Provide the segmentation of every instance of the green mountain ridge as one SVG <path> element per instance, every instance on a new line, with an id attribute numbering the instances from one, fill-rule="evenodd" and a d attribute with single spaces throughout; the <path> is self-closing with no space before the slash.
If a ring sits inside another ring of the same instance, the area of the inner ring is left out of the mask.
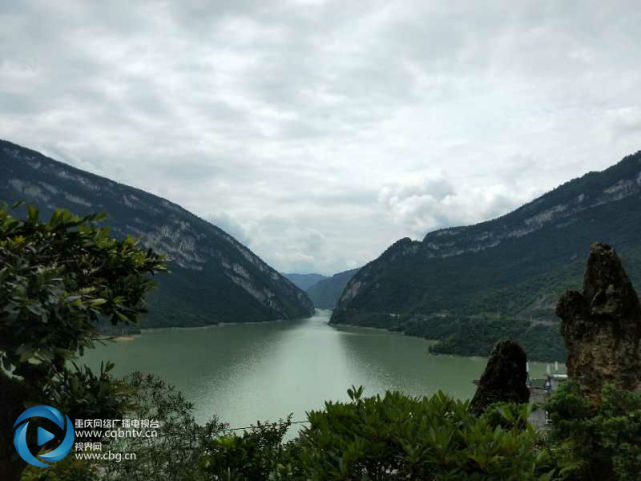
<path id="1" fill-rule="evenodd" d="M 39 208 L 43 215 L 48 215 L 56 208 L 66 208 L 80 215 L 96 212 L 105 212 L 115 237 L 135 236 L 140 237 L 142 244 L 168 256 L 171 274 L 158 276 L 159 289 L 150 296 L 149 313 L 140 327 L 179 326 L 197 326 L 227 322 L 251 322 L 311 316 L 314 310 L 312 302 L 304 292 L 264 262 L 250 250 L 221 229 L 167 200 L 148 193 L 75 168 L 49 158 L 34 151 L 0 139 L 0 200 L 9 203 L 24 201 Z"/>
<path id="2" fill-rule="evenodd" d="M 441 229 L 427 234 L 421 242 L 403 238 L 387 249 L 380 257 L 365 266 L 348 282 L 330 321 L 335 324 L 350 324 L 380 327 L 442 340 L 433 349 L 437 352 L 486 355 L 488 346 L 499 337 L 515 337 L 524 344 L 532 358 L 563 359 L 564 355 L 554 307 L 561 293 L 567 288 L 579 286 L 590 244 L 598 240 L 615 246 L 636 286 L 641 285 L 641 151 L 600 172 L 592 172 L 568 182 L 527 204 L 499 218 L 470 226 Z"/>

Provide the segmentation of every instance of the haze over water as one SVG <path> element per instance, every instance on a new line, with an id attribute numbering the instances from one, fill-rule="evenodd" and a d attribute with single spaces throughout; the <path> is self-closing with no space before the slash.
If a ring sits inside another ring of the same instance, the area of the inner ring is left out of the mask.
<path id="1" fill-rule="evenodd" d="M 487 359 L 432 355 L 427 351 L 431 341 L 373 329 L 336 327 L 328 325 L 330 311 L 318 311 L 311 319 L 265 323 L 228 325 L 188 329 L 172 328 L 148 330 L 131 342 L 113 342 L 90 351 L 83 360 L 95 369 L 103 359 L 116 362 L 115 373 L 121 375 L 137 370 L 155 374 L 177 387 L 194 406 L 197 421 L 204 423 L 213 413 L 233 427 L 248 426 L 258 420 L 274 421 L 294 413 L 293 420 L 304 420 L 306 411 L 321 408 L 326 400 L 348 400 L 346 392 L 351 385 L 364 385 L 366 396 L 397 389 L 412 396 L 430 395 L 440 389 L 456 397 L 469 399 L 474 393 L 473 379 L 479 379 Z M 530 363 L 531 374 L 538 377 L 545 372 L 545 364 Z"/>

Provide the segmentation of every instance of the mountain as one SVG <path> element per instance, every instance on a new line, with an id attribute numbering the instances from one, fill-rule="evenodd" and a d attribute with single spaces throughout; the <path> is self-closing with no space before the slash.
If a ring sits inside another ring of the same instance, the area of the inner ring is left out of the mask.
<path id="1" fill-rule="evenodd" d="M 350 270 L 338 273 L 328 278 L 321 280 L 307 289 L 307 293 L 317 308 L 324 309 L 334 309 L 342 292 L 349 281 L 358 271 L 357 269 Z"/>
<path id="2" fill-rule="evenodd" d="M 397 241 L 378 258 L 365 266 L 350 280 L 340 298 L 331 320 L 333 324 L 352 324 L 380 327 L 442 340 L 432 349 L 438 352 L 486 355 L 492 343 L 501 337 L 512 337 L 524 343 L 530 357 L 542 359 L 564 359 L 554 306 L 564 289 L 581 285 L 582 267 L 592 242 L 599 241 L 615 246 L 635 285 L 641 286 L 641 151 L 600 172 L 592 172 L 566 183 L 508 214 L 493 220 L 470 226 L 443 229 L 428 233 L 422 241 L 413 241 L 407 238 Z"/>
<path id="3" fill-rule="evenodd" d="M 318 282 L 328 277 L 319 274 L 312 273 L 308 274 L 286 273 L 282 275 L 289 280 L 302 290 L 307 291 L 310 287 L 314 285 Z"/>
<path id="4" fill-rule="evenodd" d="M 69 166 L 46 157 L 39 153 L 5 141 L 0 141 L 0 200 L 8 203 L 23 200 L 38 207 L 43 215 L 47 216 L 56 208 L 66 208 L 79 215 L 104 211 L 108 217 L 106 223 L 112 227 L 112 234 L 121 238 L 129 235 L 140 237 L 142 244 L 168 256 L 171 274 L 158 276 L 159 287 L 149 298 L 149 313 L 143 321 L 142 327 L 163 326 L 195 326 L 227 322 L 246 322 L 305 317 L 313 313 L 313 304 L 306 294 L 227 233 L 169 201 L 151 194 Z"/>

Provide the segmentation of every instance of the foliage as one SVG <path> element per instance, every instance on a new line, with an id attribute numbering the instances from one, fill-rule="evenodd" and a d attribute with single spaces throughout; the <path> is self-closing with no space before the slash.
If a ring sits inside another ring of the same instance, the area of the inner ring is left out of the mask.
<path id="1" fill-rule="evenodd" d="M 134 239 L 116 240 L 109 236 L 109 229 L 95 225 L 103 216 L 95 215 L 78 217 L 65 210 L 56 210 L 48 222 L 41 221 L 37 208 L 27 206 L 28 215 L 23 219 L 13 217 L 7 207 L 0 208 L 0 338 L 0 356 L 5 370 L 21 375 L 34 371 L 34 362 L 49 375 L 54 371 L 61 371 L 67 359 L 93 345 L 96 324 L 100 318 L 107 318 L 112 324 L 136 322 L 145 309 L 144 296 L 154 285 L 150 275 L 165 268 L 162 258 L 150 250 L 139 250 Z"/>
<path id="2" fill-rule="evenodd" d="M 468 403 L 454 400 L 441 393 L 428 398 L 412 398 L 396 392 L 388 392 L 382 397 L 363 398 L 363 388 L 353 388 L 348 391 L 351 403 L 326 403 L 324 410 L 308 413 L 309 426 L 295 440 L 285 443 L 284 437 L 291 424 L 291 416 L 278 423 L 260 423 L 239 434 L 226 430 L 215 421 L 207 428 L 196 425 L 190 415 L 191 406 L 177 393 L 157 379 L 136 374 L 127 382 L 136 387 L 137 404 L 141 409 L 135 416 L 146 416 L 165 413 L 162 431 L 167 440 L 161 442 L 145 440 L 137 444 L 118 440 L 110 449 L 139 453 L 136 462 L 105 463 L 103 479 L 151 479 L 231 481 L 338 480 L 481 480 L 550 480 L 549 462 L 534 430 L 527 422 L 529 407 L 506 404 L 494 405 L 479 419 L 468 412 Z"/>
<path id="3" fill-rule="evenodd" d="M 147 419 L 160 421 L 157 437 L 117 438 L 110 447 L 113 452 L 136 453 L 136 460 L 124 460 L 118 463 L 108 462 L 104 463 L 104 479 L 115 480 L 147 481 L 151 479 L 186 480 L 200 479 L 203 474 L 199 467 L 199 461 L 210 440 L 222 433 L 223 427 L 215 417 L 204 425 L 197 424 L 192 414 L 193 405 L 184 399 L 183 394 L 153 375 L 144 375 L 140 373 L 133 373 L 125 378 L 124 382 L 130 389 L 129 401 L 131 408 L 126 411 L 125 416 L 132 419 Z"/>
<path id="4" fill-rule="evenodd" d="M 101 362 L 100 370 L 97 375 L 87 366 L 79 366 L 74 362 L 71 369 L 66 367 L 60 372 L 55 374 L 53 379 L 45 386 L 42 396 L 49 404 L 55 406 L 72 419 L 119 419 L 130 406 L 132 391 L 125 382 L 114 378 L 110 373 L 115 366 L 112 362 Z M 98 436 L 95 440 L 99 440 Z"/>
<path id="5" fill-rule="evenodd" d="M 428 398 L 412 398 L 396 392 L 388 392 L 382 397 L 363 398 L 363 388 L 352 388 L 348 392 L 352 402 L 344 403 L 327 402 L 323 410 L 308 413 L 309 426 L 294 440 L 284 444 L 283 440 L 291 419 L 276 423 L 261 423 L 240 434 L 229 432 L 209 440 L 206 444 L 201 466 L 203 477 L 210 480 L 230 481 L 325 480 L 453 480 L 551 480 L 550 467 L 546 452 L 539 447 L 537 434 L 527 422 L 529 407 L 506 404 L 494 405 L 479 419 L 469 412 L 468 403 L 454 400 L 441 393 Z"/>
<path id="6" fill-rule="evenodd" d="M 261 481 L 268 481 L 278 474 L 283 475 L 293 473 L 285 465 L 286 450 L 283 445 L 283 439 L 291 424 L 291 414 L 286 420 L 274 423 L 258 423 L 239 435 L 232 432 L 212 440 L 207 444 L 202 464 L 203 469 L 209 479 L 213 481 L 240 481 L 244 480 Z"/>
<path id="7" fill-rule="evenodd" d="M 4 414 L 0 421 L 0 477 L 16 480 L 23 468 L 12 447 L 11 436 L 13 419 L 29 404 L 40 403 L 54 404 L 58 402 L 80 417 L 108 417 L 124 407 L 119 385 L 110 383 L 109 366 L 104 366 L 99 376 L 94 376 L 89 369 L 67 368 L 67 361 L 94 344 L 97 323 L 102 319 L 116 325 L 136 322 L 145 310 L 145 294 L 154 287 L 151 275 L 165 269 L 163 258 L 150 250 L 139 249 L 134 239 L 117 240 L 109 236 L 109 230 L 96 224 L 103 218 L 97 214 L 80 217 L 63 210 L 55 210 L 48 221 L 41 220 L 37 208 L 27 205 L 25 217 L 12 217 L 9 207 L 0 207 L 0 393 L 0 407 Z"/>
<path id="8" fill-rule="evenodd" d="M 553 423 L 550 441 L 563 479 L 574 481 L 588 481 L 615 480 L 619 481 L 638 480 L 641 472 L 641 393 L 619 390 L 611 385 L 604 386 L 601 395 L 596 400 L 583 396 L 575 382 L 568 382 L 563 384 L 550 400 L 546 407 Z"/>
<path id="9" fill-rule="evenodd" d="M 352 400 L 348 403 L 326 403 L 324 411 L 311 412 L 308 416 L 311 425 L 302 432 L 300 440 L 301 450 L 300 461 L 309 480 L 392 480 L 396 479 L 429 480 L 523 480 L 548 479 L 537 467 L 545 453 L 537 450 L 537 434 L 527 421 L 528 407 L 499 406 L 478 418 L 468 411 L 468 402 L 455 401 L 440 392 L 430 398 L 412 398 L 396 392 L 388 392 L 382 397 L 363 398 L 360 388 L 348 391 Z"/>
<path id="10" fill-rule="evenodd" d="M 31 466 L 27 466 L 21 477 L 21 481 L 97 481 L 101 478 L 96 465 L 87 462 L 83 460 L 76 460 L 75 457 L 69 456 L 51 468 L 45 469 Z"/>

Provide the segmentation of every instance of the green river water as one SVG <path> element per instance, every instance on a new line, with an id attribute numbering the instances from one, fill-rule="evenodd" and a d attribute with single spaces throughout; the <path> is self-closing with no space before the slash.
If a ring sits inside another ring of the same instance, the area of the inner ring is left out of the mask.
<path id="1" fill-rule="evenodd" d="M 394 389 L 412 395 L 428 395 L 440 389 L 456 397 L 469 398 L 474 392 L 473 379 L 479 379 L 487 359 L 428 354 L 429 341 L 374 329 L 341 327 L 337 328 L 328 325 L 330 311 L 317 311 L 316 316 L 305 320 L 250 324 L 241 324 L 185 329 L 175 328 L 147 330 L 130 342 L 112 342 L 88 352 L 83 360 L 92 367 L 97 367 L 102 359 L 116 362 L 115 374 L 124 374 L 136 370 L 156 374 L 182 391 L 187 399 L 194 403 L 196 420 L 204 423 L 213 413 L 233 427 L 243 427 L 261 420 L 275 421 L 293 412 L 295 420 L 304 420 L 306 411 L 323 407 L 324 400 L 347 400 L 346 390 L 352 385 L 364 385 L 366 396 Z M 546 364 L 530 363 L 531 374 L 538 377 L 545 373 Z"/>

